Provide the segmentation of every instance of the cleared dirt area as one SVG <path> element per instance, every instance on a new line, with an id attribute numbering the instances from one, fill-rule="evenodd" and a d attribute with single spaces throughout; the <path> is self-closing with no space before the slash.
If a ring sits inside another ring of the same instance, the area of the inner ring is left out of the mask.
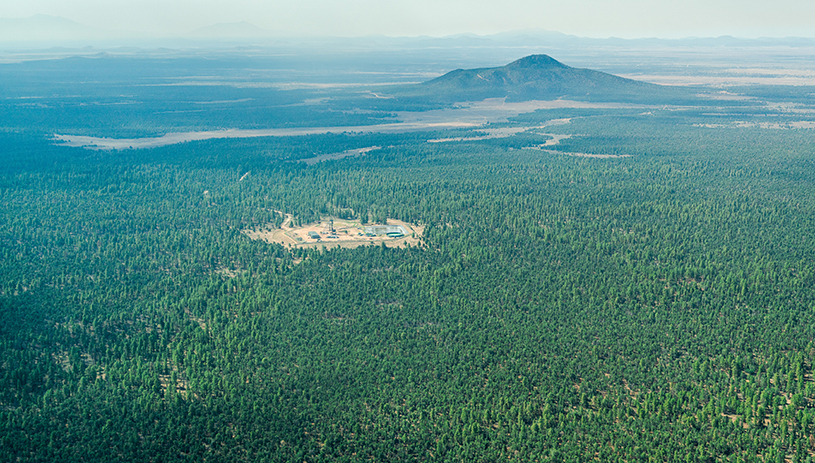
<path id="1" fill-rule="evenodd" d="M 309 224 L 299 227 L 291 227 L 291 216 L 287 214 L 285 220 L 280 229 L 242 230 L 251 239 L 281 244 L 286 247 L 332 248 L 354 248 L 362 246 L 383 245 L 390 247 L 403 248 L 409 246 L 420 246 L 421 238 L 425 227 L 393 219 L 387 219 L 387 224 L 362 224 L 357 220 L 342 219 L 327 217 L 316 223 Z"/>

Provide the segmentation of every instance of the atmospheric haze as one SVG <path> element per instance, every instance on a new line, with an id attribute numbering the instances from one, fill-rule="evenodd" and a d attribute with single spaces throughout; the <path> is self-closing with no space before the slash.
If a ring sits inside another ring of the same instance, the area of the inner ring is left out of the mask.
<path id="1" fill-rule="evenodd" d="M 115 2 L 100 2 L 93 0 L 34 0 L 25 2 L 2 0 L 0 10 L 5 18 L 24 18 L 39 14 L 62 17 L 104 31 L 111 36 L 176 37 L 200 34 L 200 29 L 223 23 L 239 23 L 246 21 L 272 36 L 362 36 L 379 34 L 390 36 L 443 36 L 466 33 L 483 35 L 523 29 L 544 29 L 588 37 L 658 37 L 662 38 L 735 36 L 740 37 L 815 37 L 815 3 L 803 0 L 780 0 L 773 2 L 727 0 L 672 2 L 645 2 L 641 0 L 624 0 L 609 2 L 578 0 L 573 2 L 516 0 L 502 2 L 449 0 L 440 1 L 420 0 L 405 2 L 390 0 L 352 0 L 348 1 L 306 0 L 295 2 L 244 0 L 227 1 L 223 0 L 123 0 Z"/>

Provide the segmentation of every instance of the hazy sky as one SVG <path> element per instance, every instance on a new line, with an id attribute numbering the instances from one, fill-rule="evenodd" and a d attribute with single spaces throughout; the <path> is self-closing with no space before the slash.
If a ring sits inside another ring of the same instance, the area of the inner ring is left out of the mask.
<path id="1" fill-rule="evenodd" d="M 214 23 L 246 21 L 279 34 L 356 36 L 378 34 L 391 36 L 446 35 L 461 33 L 489 34 L 517 29 L 538 28 L 590 37 L 662 37 L 666 38 L 731 35 L 745 37 L 772 36 L 800 36 L 815 37 L 815 0 L 679 0 L 668 1 L 642 0 L 351 0 L 27 0 L 0 0 L 0 17 L 10 18 L 44 14 L 60 16 L 89 25 L 108 29 L 137 31 L 162 36 L 176 36 Z"/>

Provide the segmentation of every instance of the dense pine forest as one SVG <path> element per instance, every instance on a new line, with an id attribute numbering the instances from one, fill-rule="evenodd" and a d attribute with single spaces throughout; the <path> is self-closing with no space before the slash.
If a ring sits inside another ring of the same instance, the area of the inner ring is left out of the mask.
<path id="1" fill-rule="evenodd" d="M 811 462 L 815 453 L 815 147 L 812 130 L 733 123 L 752 115 L 666 110 L 556 109 L 521 115 L 505 125 L 571 118 L 570 122 L 503 138 L 427 144 L 426 140 L 451 133 L 331 134 L 302 137 L 208 140 L 142 150 L 98 151 L 54 145 L 45 131 L 5 130 L 0 140 L 0 461 L 284 461 L 288 462 L 423 461 L 555 461 Z M 243 229 L 281 226 L 283 214 L 291 214 L 298 223 L 348 215 L 374 222 L 397 219 L 426 226 L 421 245 L 398 249 L 379 246 L 330 250 L 286 247 L 248 239 Z M 368 146 L 383 147 L 364 155 L 308 165 L 297 159 Z M 542 150 L 554 132 L 572 136 Z"/>

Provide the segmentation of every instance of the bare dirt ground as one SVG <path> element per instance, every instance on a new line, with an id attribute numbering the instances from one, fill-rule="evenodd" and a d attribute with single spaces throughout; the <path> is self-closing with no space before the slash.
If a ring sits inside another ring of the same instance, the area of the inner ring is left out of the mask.
<path id="1" fill-rule="evenodd" d="M 570 117 L 565 119 L 557 119 L 548 121 L 544 124 L 539 126 L 528 126 L 488 129 L 479 129 L 474 131 L 486 134 L 482 136 L 432 139 L 427 140 L 427 143 L 440 143 L 466 141 L 474 141 L 501 138 L 506 138 L 527 131 L 546 128 L 552 126 L 569 124 L 571 121 Z M 538 146 L 553 146 L 559 144 L 561 140 L 569 138 L 573 135 L 544 133 L 540 133 L 540 135 L 548 136 L 552 138 Z"/>
<path id="2" fill-rule="evenodd" d="M 781 123 L 765 122 L 753 122 L 738 121 L 728 124 L 694 124 L 694 127 L 711 128 L 717 129 L 722 128 L 755 128 L 780 130 L 791 129 L 811 129 L 815 128 L 815 121 L 793 121 Z"/>
<path id="3" fill-rule="evenodd" d="M 461 103 L 452 108 L 419 112 L 397 112 L 399 122 L 361 126 L 308 127 L 256 129 L 232 129 L 188 132 L 168 133 L 159 137 L 133 138 L 122 139 L 61 134 L 54 134 L 54 142 L 61 146 L 80 147 L 96 150 L 131 149 L 152 148 L 190 141 L 227 138 L 238 138 L 300 136 L 329 133 L 357 132 L 362 133 L 398 133 L 441 130 L 459 128 L 476 128 L 492 122 L 507 122 L 508 118 L 539 109 L 568 108 L 653 108 L 657 106 L 638 105 L 618 103 L 594 103 L 565 100 L 513 102 L 506 102 L 504 98 L 494 98 L 476 102 Z"/>
<path id="4" fill-rule="evenodd" d="M 330 160 L 335 160 L 347 157 L 353 157 L 362 156 L 372 151 L 381 149 L 381 146 L 373 146 L 364 148 L 352 149 L 337 153 L 333 153 L 321 155 L 310 158 L 298 160 L 309 165 L 313 165 L 319 162 Z"/>
<path id="5" fill-rule="evenodd" d="M 628 155 L 626 154 L 622 155 L 604 154 L 580 153 L 560 152 L 555 152 L 557 153 L 577 157 L 582 157 L 602 159 L 619 158 L 623 158 L 632 157 L 632 155 Z"/>
<path id="6" fill-rule="evenodd" d="M 547 144 L 542 145 L 530 147 L 524 147 L 523 149 L 537 150 L 549 153 L 577 157 L 595 158 L 602 159 L 617 158 L 621 158 L 632 157 L 631 155 L 623 154 L 619 155 L 613 154 L 600 154 L 588 153 L 570 152 L 551 150 L 542 148 Z"/>
<path id="7" fill-rule="evenodd" d="M 572 137 L 572 135 L 566 134 L 544 134 L 552 138 L 539 146 L 543 147 L 554 146 L 559 144 L 561 140 L 567 139 Z"/>
<path id="8" fill-rule="evenodd" d="M 332 218 L 327 217 L 316 223 L 309 224 L 299 227 L 291 227 L 291 215 L 285 214 L 285 220 L 280 229 L 242 230 L 252 240 L 262 240 L 269 243 L 277 243 L 286 247 L 327 248 L 325 249 L 342 248 L 350 249 L 362 246 L 383 245 L 390 247 L 403 248 L 409 246 L 421 247 L 421 240 L 424 230 L 423 226 L 392 219 L 387 219 L 387 225 L 402 226 L 408 232 L 404 237 L 394 238 L 386 236 L 366 236 L 362 224 L 357 220 L 350 220 L 333 218 L 334 235 L 329 232 L 329 222 Z M 310 236 L 309 232 L 315 233 L 319 236 L 318 240 Z"/>
<path id="9" fill-rule="evenodd" d="M 544 128 L 555 125 L 563 125 L 569 123 L 571 119 L 558 119 L 546 122 L 544 125 L 536 126 L 506 127 L 502 128 L 487 128 L 474 130 L 477 132 L 485 134 L 483 136 L 459 137 L 432 139 L 427 140 L 427 143 L 439 143 L 463 141 L 474 141 L 510 137 L 517 134 L 531 130 Z M 543 134 L 556 137 L 559 135 Z"/>
<path id="10" fill-rule="evenodd" d="M 552 137 L 544 143 L 536 146 L 524 147 L 523 149 L 537 150 L 549 153 L 578 157 L 583 157 L 604 159 L 611 158 L 620 158 L 631 157 L 631 155 L 596 154 L 588 153 L 568 152 L 551 150 L 546 148 L 549 147 L 554 146 L 559 144 L 561 140 L 570 138 L 574 135 L 566 134 L 543 134 Z M 570 119 L 563 119 L 564 123 L 568 123 Z"/>
<path id="11" fill-rule="evenodd" d="M 800 76 L 783 75 L 777 76 L 704 76 L 660 75 L 625 74 L 620 76 L 623 77 L 663 85 L 686 86 L 733 86 L 756 85 L 775 85 L 808 86 L 815 85 L 815 76 L 808 75 Z"/>

